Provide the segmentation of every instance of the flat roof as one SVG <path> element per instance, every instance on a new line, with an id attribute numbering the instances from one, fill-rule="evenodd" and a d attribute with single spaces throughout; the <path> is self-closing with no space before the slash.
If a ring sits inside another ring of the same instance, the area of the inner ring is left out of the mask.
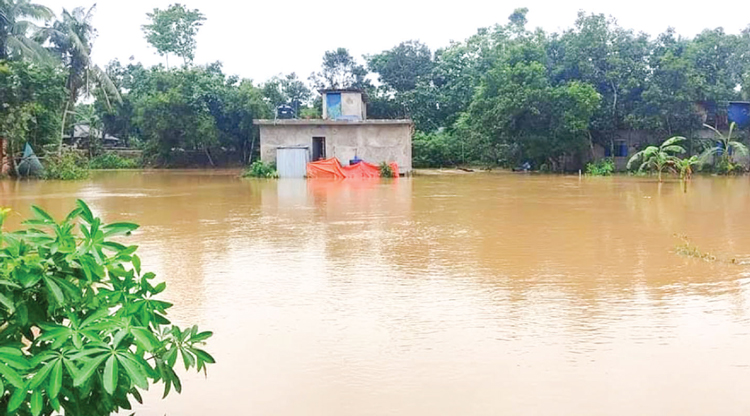
<path id="1" fill-rule="evenodd" d="M 279 119 L 275 120 L 271 119 L 255 119 L 252 123 L 259 125 L 297 125 L 302 126 L 309 125 L 320 126 L 333 125 L 338 126 L 345 125 L 349 125 L 353 126 L 358 125 L 414 125 L 413 121 L 410 119 L 378 119 L 356 120 L 338 120 L 316 119 Z"/>

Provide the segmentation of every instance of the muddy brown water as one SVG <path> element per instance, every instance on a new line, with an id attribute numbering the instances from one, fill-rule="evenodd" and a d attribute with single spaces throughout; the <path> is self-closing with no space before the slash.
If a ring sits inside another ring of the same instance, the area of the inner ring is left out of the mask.
<path id="1" fill-rule="evenodd" d="M 696 178 L 685 194 L 676 182 L 659 183 L 643 178 L 595 178 L 494 174 L 417 177 L 390 182 L 263 180 L 239 180 L 234 172 L 171 171 L 167 172 L 100 172 L 86 182 L 0 182 L 0 205 L 13 207 L 12 229 L 35 203 L 60 217 L 73 207 L 75 198 L 84 198 L 105 221 L 131 220 L 143 225 L 128 241 L 139 245 L 144 266 L 169 283 L 165 298 L 176 303 L 170 315 L 179 324 L 195 323 L 216 333 L 208 348 L 218 360 L 207 375 L 184 375 L 183 394 L 159 400 L 161 388 L 151 388 L 138 415 L 636 415 L 742 415 L 750 413 L 750 266 L 741 264 L 750 260 L 750 178 Z M 685 234 L 697 248 L 727 261 L 708 262 L 675 254 L 676 234 Z"/>

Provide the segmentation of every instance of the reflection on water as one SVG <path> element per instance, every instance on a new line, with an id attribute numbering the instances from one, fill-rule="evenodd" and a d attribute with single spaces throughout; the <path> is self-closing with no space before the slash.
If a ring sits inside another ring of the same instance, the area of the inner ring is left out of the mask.
<path id="1" fill-rule="evenodd" d="M 187 374 L 183 394 L 160 402 L 158 388 L 149 393 L 139 415 L 247 414 L 260 415 L 438 415 L 557 414 L 580 415 L 747 414 L 750 404 L 750 312 L 748 308 L 748 266 L 705 262 L 674 255 L 675 233 L 685 234 L 701 249 L 729 258 L 750 259 L 750 183 L 747 178 L 697 178 L 685 195 L 677 184 L 630 178 L 589 178 L 491 174 L 403 179 L 395 181 L 349 181 L 241 180 L 232 172 L 171 171 L 102 173 L 87 182 L 0 182 L 0 204 L 26 213 L 33 202 L 62 217 L 80 197 L 108 221 L 131 220 L 143 225 L 131 239 L 141 247 L 144 265 L 169 283 L 166 298 L 177 303 L 171 315 L 177 323 L 196 323 L 217 333 L 209 348 L 220 362 L 209 369 L 209 378 Z"/>

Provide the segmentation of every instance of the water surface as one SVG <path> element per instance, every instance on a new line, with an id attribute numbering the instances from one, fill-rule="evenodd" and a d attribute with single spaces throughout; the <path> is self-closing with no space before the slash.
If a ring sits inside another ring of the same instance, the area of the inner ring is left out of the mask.
<path id="1" fill-rule="evenodd" d="M 138 415 L 430 415 L 707 415 L 745 415 L 750 411 L 750 267 L 741 264 L 750 260 L 750 178 L 697 178 L 684 194 L 678 184 L 631 178 L 590 178 L 497 174 L 432 176 L 386 182 L 266 180 L 241 180 L 232 172 L 170 171 L 166 172 L 103 172 L 84 182 L 0 182 L 0 203 L 26 215 L 33 202 L 62 217 L 80 197 L 107 221 L 131 220 L 143 225 L 128 241 L 139 244 L 144 266 L 169 283 L 165 298 L 176 303 L 170 316 L 179 324 L 195 323 L 216 333 L 208 348 L 219 362 L 209 369 L 209 377 L 185 375 L 183 394 L 159 401 L 161 387 L 152 389 Z M 720 261 L 707 262 L 674 254 L 678 234 L 684 234 L 701 250 L 716 255 Z M 10 226 L 21 221 L 16 213 Z"/>

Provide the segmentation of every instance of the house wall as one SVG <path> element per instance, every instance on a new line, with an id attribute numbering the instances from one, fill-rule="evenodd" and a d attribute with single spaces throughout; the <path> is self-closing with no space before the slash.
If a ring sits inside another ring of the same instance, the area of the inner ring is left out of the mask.
<path id="1" fill-rule="evenodd" d="M 373 125 L 364 124 L 342 125 L 260 125 L 261 160 L 267 163 L 276 163 L 276 147 L 306 146 L 312 151 L 312 137 L 325 137 L 326 157 L 335 157 L 344 165 L 348 165 L 350 160 L 357 156 L 364 161 L 375 164 L 395 161 L 398 165 L 401 173 L 409 173 L 412 169 L 412 126 L 408 124 L 395 124 Z"/>
<path id="2" fill-rule="evenodd" d="M 346 119 L 365 120 L 366 118 L 366 106 L 362 98 L 362 94 L 359 92 L 344 91 L 335 93 L 341 95 L 341 116 Z M 324 93 L 323 96 L 323 119 L 329 119 L 328 102 L 327 96 L 329 93 Z M 331 91 L 330 94 L 335 92 Z"/>
<path id="3" fill-rule="evenodd" d="M 362 120 L 366 120 L 366 116 L 364 108 L 366 108 L 363 102 L 361 93 L 353 92 L 341 92 L 342 102 L 342 116 L 351 116 L 358 117 Z"/>

